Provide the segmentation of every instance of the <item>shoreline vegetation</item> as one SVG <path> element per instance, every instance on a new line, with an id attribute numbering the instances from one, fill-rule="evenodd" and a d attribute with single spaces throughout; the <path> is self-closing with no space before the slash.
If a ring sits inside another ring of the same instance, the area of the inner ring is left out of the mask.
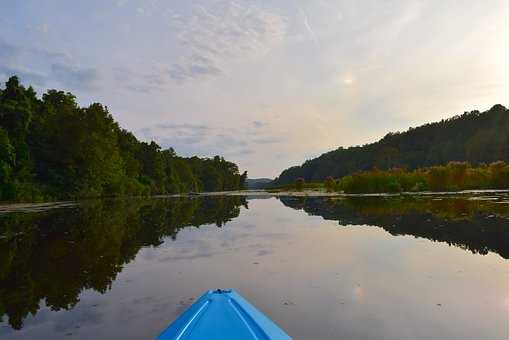
<path id="1" fill-rule="evenodd" d="M 130 132 L 120 127 L 109 112 L 107 107 L 95 102 L 86 107 L 79 106 L 74 95 L 68 92 L 49 90 L 39 98 L 32 87 L 23 87 L 16 76 L 12 76 L 5 84 L 5 88 L 0 90 L 0 202 L 32 202 L 124 196 L 142 196 L 191 192 L 233 190 L 244 188 L 248 172 L 240 173 L 237 165 L 218 156 L 213 158 L 185 157 L 178 156 L 172 148 L 164 149 L 154 142 L 140 141 Z"/>
<path id="2" fill-rule="evenodd" d="M 110 201 L 115 200 L 159 199 L 175 198 L 176 199 L 196 199 L 212 197 L 246 197 L 259 198 L 282 197 L 308 198 L 361 197 L 389 197 L 406 196 L 410 197 L 429 196 L 445 196 L 491 194 L 509 193 L 509 189 L 481 189 L 473 190 L 441 191 L 397 192 L 389 193 L 385 192 L 373 193 L 348 193 L 336 191 L 328 191 L 319 183 L 314 183 L 313 188 L 307 188 L 300 190 L 296 190 L 290 187 L 274 189 L 253 189 L 209 192 L 169 194 L 165 195 L 135 196 L 100 197 L 89 199 L 82 199 L 62 201 L 31 202 L 0 202 L 0 214 L 22 212 L 41 212 L 58 208 L 65 208 L 88 204 L 89 201 L 104 200 Z"/>
<path id="3" fill-rule="evenodd" d="M 467 162 L 450 162 L 446 165 L 412 170 L 397 168 L 386 170 L 374 169 L 370 171 L 359 171 L 338 179 L 328 177 L 322 182 L 316 182 L 306 183 L 303 178 L 298 178 L 293 185 L 289 185 L 274 187 L 269 191 L 284 191 L 293 190 L 297 191 L 310 190 L 320 190 L 332 193 L 337 192 L 349 194 L 407 193 L 434 192 L 454 192 L 483 190 L 504 190 L 509 189 L 509 165 L 501 160 L 490 164 L 482 164 L 478 166 L 472 166 Z"/>

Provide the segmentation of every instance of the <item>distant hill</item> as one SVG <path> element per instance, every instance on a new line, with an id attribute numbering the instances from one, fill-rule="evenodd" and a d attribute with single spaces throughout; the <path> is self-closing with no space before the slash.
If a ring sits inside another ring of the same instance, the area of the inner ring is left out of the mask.
<path id="1" fill-rule="evenodd" d="M 273 184 L 278 185 L 290 183 L 301 177 L 308 181 L 320 181 L 330 176 L 338 178 L 360 170 L 369 170 L 374 168 L 385 169 L 397 167 L 404 167 L 410 169 L 443 164 L 453 161 L 467 161 L 473 164 L 488 163 L 500 160 L 509 161 L 509 110 L 501 105 L 495 105 L 489 110 L 482 113 L 478 111 L 467 112 L 458 116 L 410 129 L 404 132 L 390 133 L 377 142 L 360 146 L 338 149 L 325 153 L 314 159 L 306 161 L 302 165 L 289 168 L 283 171 Z"/>
<path id="2" fill-rule="evenodd" d="M 248 179 L 246 181 L 246 185 L 248 189 L 263 189 L 267 187 L 273 180 L 274 179 L 264 178 Z"/>

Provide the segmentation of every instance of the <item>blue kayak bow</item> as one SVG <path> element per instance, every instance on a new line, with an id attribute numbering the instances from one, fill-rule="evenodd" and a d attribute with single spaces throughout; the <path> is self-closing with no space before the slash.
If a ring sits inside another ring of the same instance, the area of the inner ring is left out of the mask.
<path id="1" fill-rule="evenodd" d="M 289 336 L 273 322 L 235 291 L 231 289 L 219 290 L 208 291 L 184 312 L 165 330 L 158 336 L 157 340 L 200 340 L 204 339 L 211 340 L 219 339 L 224 340 L 240 339 L 245 340 L 292 340 Z"/>

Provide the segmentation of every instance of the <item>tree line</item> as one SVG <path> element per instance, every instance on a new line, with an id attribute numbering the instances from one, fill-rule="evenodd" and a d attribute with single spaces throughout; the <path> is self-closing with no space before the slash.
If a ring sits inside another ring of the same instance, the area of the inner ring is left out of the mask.
<path id="1" fill-rule="evenodd" d="M 0 90 L 0 200 L 23 200 L 34 201 L 50 199 L 179 193 L 193 191 L 212 191 L 235 190 L 244 187 L 248 173 L 240 174 L 237 165 L 218 156 L 213 158 L 179 157 L 172 148 L 163 149 L 153 141 L 149 143 L 140 141 L 130 132 L 120 127 L 106 107 L 96 102 L 86 107 L 79 106 L 74 95 L 68 92 L 49 90 L 39 98 L 33 88 L 21 85 L 17 77 L 13 76 L 5 84 L 5 88 Z"/>
<path id="2" fill-rule="evenodd" d="M 509 110 L 501 105 L 496 105 L 486 112 L 473 111 L 438 122 L 428 124 L 415 128 L 411 128 L 405 132 L 390 133 L 377 142 L 360 146 L 345 148 L 340 147 L 336 150 L 328 152 L 299 166 L 292 167 L 283 171 L 272 185 L 293 184 L 297 178 L 301 178 L 308 182 L 323 182 L 327 177 L 340 178 L 354 173 L 358 171 L 369 171 L 375 168 L 385 170 L 396 168 L 416 169 L 444 165 L 451 161 L 468 162 L 474 165 L 488 164 L 498 161 L 509 162 Z"/>

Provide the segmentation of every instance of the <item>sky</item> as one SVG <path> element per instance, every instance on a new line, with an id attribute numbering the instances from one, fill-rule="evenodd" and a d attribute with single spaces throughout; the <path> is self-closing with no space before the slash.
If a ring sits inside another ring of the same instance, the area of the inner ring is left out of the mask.
<path id="1" fill-rule="evenodd" d="M 472 110 L 486 110 L 498 103 L 509 107 L 509 0 L 431 0 L 425 1 L 403 0 L 306 0 L 234 0 L 93 0 L 81 1 L 51 0 L 0 0 L 0 83 L 15 74 L 41 94 L 50 88 L 66 90 L 76 95 L 81 106 L 100 101 L 106 105 L 116 120 L 142 140 L 154 140 L 163 147 L 172 147 L 181 155 L 213 156 L 217 154 L 235 162 L 252 177 L 276 177 L 283 169 L 337 148 L 374 142 L 390 131 L 398 131 Z"/>

